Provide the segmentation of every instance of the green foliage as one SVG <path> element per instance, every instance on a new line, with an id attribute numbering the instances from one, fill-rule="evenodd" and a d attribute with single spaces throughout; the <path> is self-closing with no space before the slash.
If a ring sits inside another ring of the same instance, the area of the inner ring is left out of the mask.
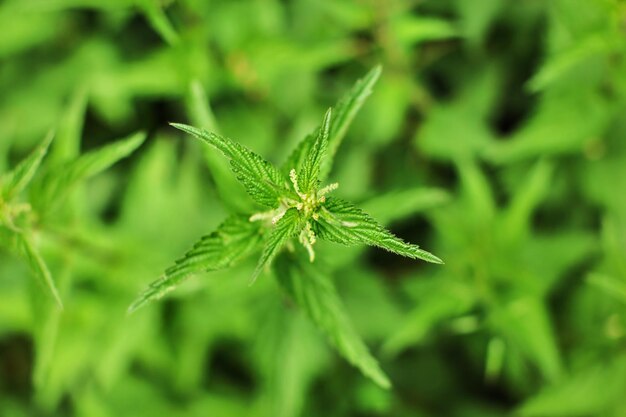
<path id="1" fill-rule="evenodd" d="M 28 186 L 32 180 L 43 159 L 46 154 L 54 136 L 51 133 L 32 153 L 10 172 L 3 175 L 0 183 L 2 191 L 2 199 L 6 201 L 12 200 Z"/>
<path id="2" fill-rule="evenodd" d="M 53 140 L 53 135 L 49 134 L 43 142 L 12 170 L 1 177 L 0 218 L 0 227 L 9 233 L 10 246 L 16 254 L 24 259 L 47 292 L 60 308 L 64 305 L 51 273 L 35 241 L 39 240 L 40 228 L 51 225 L 46 219 L 57 205 L 62 203 L 72 189 L 80 182 L 106 169 L 135 150 L 145 139 L 145 134 L 137 134 L 126 140 L 86 154 L 56 168 L 47 169 L 34 186 L 28 202 L 21 202 L 16 199 L 32 183 Z"/>
<path id="3" fill-rule="evenodd" d="M 140 132 L 102 148 L 84 154 L 69 162 L 49 170 L 41 180 L 32 197 L 34 206 L 50 211 L 58 206 L 76 185 L 102 172 L 120 160 L 127 157 L 143 143 L 146 137 L 145 133 Z"/>
<path id="4" fill-rule="evenodd" d="M 16 234 L 15 239 L 15 244 L 18 248 L 18 252 L 27 262 L 33 273 L 38 279 L 43 287 L 47 290 L 59 307 L 63 308 L 63 304 L 57 288 L 53 280 L 50 272 L 44 260 L 32 241 L 31 242 L 32 237 L 21 234 Z"/>
<path id="5" fill-rule="evenodd" d="M 260 258 L 252 278 L 253 283 L 264 268 L 270 265 L 272 261 L 278 254 L 289 239 L 295 237 L 302 229 L 302 224 L 303 220 L 298 210 L 294 208 L 289 208 L 284 214 L 276 223 L 265 244 Z"/>
<path id="6" fill-rule="evenodd" d="M 31 182 L 48 150 L 54 136 L 50 133 L 37 148 L 11 171 L 3 175 L 0 182 L 0 227 L 3 232 L 8 232 L 14 251 L 26 261 L 33 273 L 38 279 L 42 286 L 61 308 L 62 301 L 48 268 L 33 241 L 35 235 L 30 229 L 26 215 L 30 214 L 31 208 L 28 204 L 15 201 L 16 197 L 25 190 Z"/>
<path id="7" fill-rule="evenodd" d="M 234 215 L 229 218 L 213 233 L 204 237 L 188 252 L 171 267 L 166 270 L 162 278 L 150 285 L 129 308 L 129 312 L 133 312 L 148 302 L 160 299 L 168 292 L 175 289 L 184 279 L 194 274 L 221 269 L 233 266 L 257 249 L 261 241 L 262 234 L 258 223 L 250 222 L 247 217 Z"/>
<path id="8" fill-rule="evenodd" d="M 622 0 L 482 1 L 237 0 L 5 0 L 0 3 L 0 409 L 1 417 L 188 416 L 314 417 L 357 416 L 439 417 L 570 416 L 624 417 L 626 314 L 626 82 L 625 8 Z M 446 260 L 440 261 L 410 242 L 415 242 Z M 170 122 L 192 134 L 198 141 L 171 127 Z"/>
<path id="9" fill-rule="evenodd" d="M 350 91 L 341 98 L 334 107 L 331 120 L 327 120 L 326 116 L 324 122 L 330 122 L 330 126 L 328 136 L 328 145 L 324 146 L 328 148 L 328 156 L 319 164 L 324 164 L 318 168 L 319 170 L 319 181 L 325 181 L 330 173 L 334 157 L 346 134 L 350 124 L 367 98 L 372 92 L 372 88 L 379 78 L 382 70 L 382 66 L 376 66 L 371 70 L 361 79 L 357 81 Z M 312 148 L 318 143 L 318 134 L 311 134 L 302 141 L 299 144 L 282 166 L 284 172 L 288 174 L 290 170 L 304 165 L 306 160 L 306 156 L 312 152 Z M 324 132 L 324 123 L 317 131 Z"/>
<path id="10" fill-rule="evenodd" d="M 346 359 L 383 388 L 389 388 L 391 384 L 388 378 L 380 368 L 376 360 L 372 357 L 367 348 L 354 328 L 346 312 L 332 283 L 324 272 L 305 263 L 300 263 L 285 256 L 277 267 L 277 276 L 281 285 L 298 305 L 302 307 L 314 323 L 322 330 L 337 349 Z"/>
<path id="11" fill-rule="evenodd" d="M 213 133 L 210 133 L 190 126 L 179 124 L 173 124 L 171 125 L 198 138 L 222 152 L 226 157 L 230 159 L 231 167 L 237 178 L 244 186 L 251 197 L 260 204 L 269 207 L 274 207 L 277 203 L 282 195 L 281 190 L 287 181 L 285 177 L 273 166 L 258 155 L 237 143 Z"/>
<path id="12" fill-rule="evenodd" d="M 325 116 L 315 140 L 304 156 L 301 164 L 294 165 L 291 169 L 295 169 L 296 166 L 300 167 L 298 174 L 298 184 L 302 193 L 307 194 L 319 187 L 319 179 L 322 163 L 324 162 L 328 147 L 331 117 L 332 113 L 329 108 Z"/>
<path id="13" fill-rule="evenodd" d="M 182 124 L 171 125 L 220 150 L 230 161 L 233 172 L 253 199 L 260 204 L 271 207 L 271 211 L 250 214 L 248 223 L 261 223 L 258 227 L 243 224 L 245 220 L 233 218 L 212 234 L 204 238 L 158 280 L 150 285 L 128 309 L 132 313 L 150 301 L 159 299 L 172 290 L 191 274 L 216 270 L 231 266 L 242 257 L 263 243 L 263 249 L 252 279 L 252 283 L 267 268 L 290 240 L 296 237 L 308 252 L 310 263 L 315 259 L 314 245 L 317 237 L 346 245 L 361 244 L 380 247 L 402 256 L 442 264 L 439 258 L 399 239 L 357 208 L 346 202 L 327 199 L 326 194 L 337 188 L 337 183 L 320 188 L 320 171 L 327 157 L 333 112 L 329 108 L 316 135 L 306 137 L 295 152 L 303 154 L 287 162 L 299 162 L 288 172 L 292 187 L 276 167 L 245 147 L 219 135 Z M 315 323 L 329 334 L 336 347 L 345 357 L 381 386 L 388 388 L 391 384 L 349 324 L 347 317 L 342 313 L 335 293 L 328 288 L 328 284 L 313 285 L 295 293 L 292 284 L 283 282 L 299 304 L 304 304 L 304 308 Z M 339 102 L 337 122 L 344 131 L 354 115 L 349 113 L 357 109 L 380 73 L 379 67 L 357 82 L 351 93 Z M 333 137 L 336 143 L 346 132 L 334 129 Z M 263 242 L 261 235 L 267 235 Z"/>
<path id="14" fill-rule="evenodd" d="M 408 244 L 395 236 L 362 211 L 353 205 L 345 201 L 333 198 L 329 198 L 324 210 L 320 215 L 320 220 L 316 223 L 315 232 L 323 239 L 346 245 L 364 244 L 379 247 L 399 255 L 415 259 L 420 259 L 435 263 L 443 263 L 439 258 L 421 249 L 416 245 Z"/>

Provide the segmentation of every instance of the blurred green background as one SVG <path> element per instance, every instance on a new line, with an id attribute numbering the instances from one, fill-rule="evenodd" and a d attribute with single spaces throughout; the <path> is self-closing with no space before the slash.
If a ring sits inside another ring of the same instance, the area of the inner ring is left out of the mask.
<path id="1" fill-rule="evenodd" d="M 0 223 L 0 417 L 39 416 L 477 416 L 626 416 L 626 3 L 619 0 L 429 0 L 0 0 L 0 173 L 9 171 L 54 128 L 56 137 L 41 169 L 47 173 L 86 153 L 143 130 L 147 140 L 128 158 L 72 187 L 64 201 L 53 205 L 33 191 L 18 198 L 34 207 L 32 239 L 48 265 L 64 303 L 63 311 L 51 302 L 8 237 L 8 225 Z M 382 390 L 343 360 L 267 274 L 248 287 L 254 260 L 233 270 L 197 276 L 163 300 L 127 318 L 126 309 L 136 295 L 199 238 L 219 224 L 238 202 L 238 189 L 220 190 L 213 182 L 221 160 L 211 151 L 167 125 L 170 120 L 215 129 L 279 163 L 354 81 L 380 62 L 384 72 L 340 149 L 331 179 L 341 183 L 336 195 L 354 200 L 403 239 L 417 243 L 447 261 L 442 267 L 395 257 L 379 250 L 320 245 L 318 257 L 332 275 L 354 325 L 393 382 L 393 389 Z"/>

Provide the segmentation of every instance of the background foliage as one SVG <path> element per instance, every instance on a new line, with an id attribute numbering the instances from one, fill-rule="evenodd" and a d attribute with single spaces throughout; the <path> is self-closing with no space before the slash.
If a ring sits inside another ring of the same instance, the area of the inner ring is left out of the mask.
<path id="1" fill-rule="evenodd" d="M 0 415 L 5 416 L 455 416 L 626 416 L 626 141 L 626 5 L 622 0 L 482 1 L 268 0 L 5 0 L 0 5 L 0 176 L 3 172 L 0 213 Z M 336 195 L 354 201 L 405 240 L 414 241 L 446 260 L 444 267 L 398 258 L 378 250 L 319 244 L 318 261 L 335 284 L 357 332 L 364 338 L 394 386 L 383 390 L 346 363 L 268 275 L 247 286 L 255 260 L 234 269 L 195 277 L 165 299 L 127 318 L 126 309 L 136 295 L 204 233 L 215 228 L 244 198 L 220 156 L 167 125 L 168 121 L 188 123 L 219 131 L 277 162 L 284 160 L 298 141 L 318 124 L 321 116 L 361 75 L 380 62 L 384 72 L 340 149 L 330 178 L 342 185 Z M 21 177 L 5 175 L 33 154 Z M 57 132 L 45 157 L 46 134 Z M 50 296 L 53 281 L 64 309 Z"/>

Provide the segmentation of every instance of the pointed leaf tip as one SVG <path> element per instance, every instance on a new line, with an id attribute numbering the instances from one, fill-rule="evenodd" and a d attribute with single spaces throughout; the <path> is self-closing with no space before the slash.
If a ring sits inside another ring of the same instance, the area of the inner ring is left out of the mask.
<path id="1" fill-rule="evenodd" d="M 258 249 L 261 243 L 262 236 L 259 222 L 250 222 L 247 216 L 233 215 L 227 219 L 212 233 L 203 237 L 186 253 L 167 269 L 163 275 L 147 287 L 132 303 L 127 310 L 127 314 L 132 314 L 147 304 L 160 299 L 170 292 L 174 290 L 188 278 L 196 274 L 222 269 L 233 266 Z"/>
<path id="2" fill-rule="evenodd" d="M 414 259 L 420 259 L 431 263 L 442 264 L 442 260 L 429 252 L 421 249 L 416 245 L 404 242 L 357 207 L 346 201 L 334 198 L 328 198 L 324 206 L 325 210 L 315 224 L 317 234 L 320 238 L 349 246 L 357 244 L 364 244 L 381 248 L 396 254 Z"/>
<path id="3" fill-rule="evenodd" d="M 63 303 L 60 294 L 52 277 L 52 275 L 44 259 L 32 240 L 32 237 L 20 234 L 18 237 L 22 247 L 22 255 L 35 275 L 42 287 L 56 304 L 60 310 L 64 309 Z"/>
<path id="4" fill-rule="evenodd" d="M 326 112 L 324 118 L 317 134 L 315 140 L 304 156 L 304 160 L 301 168 L 298 174 L 300 190 L 306 194 L 313 190 L 319 183 L 319 176 L 322 165 L 326 156 L 329 142 L 329 136 L 331 128 L 331 123 L 333 112 L 330 107 Z"/>
<path id="5" fill-rule="evenodd" d="M 175 123 L 169 123 L 174 127 L 192 135 L 221 152 L 224 156 L 230 160 L 230 168 L 252 198 L 258 203 L 265 206 L 275 208 L 278 204 L 279 200 L 287 190 L 285 185 L 287 181 L 286 177 L 271 164 L 260 156 L 244 146 L 226 137 L 187 125 Z"/>
<path id="6" fill-rule="evenodd" d="M 0 179 L 0 194 L 8 201 L 23 191 L 29 186 L 49 149 L 51 143 L 54 138 L 54 132 L 51 130 L 41 143 L 23 160 L 11 171 L 4 175 Z"/>
<path id="7" fill-rule="evenodd" d="M 109 144 L 83 154 L 74 159 L 45 172 L 42 181 L 38 182 L 32 196 L 32 202 L 35 207 L 42 212 L 49 213 L 58 207 L 74 188 L 84 181 L 106 170 L 123 159 L 128 157 L 143 144 L 147 136 L 145 132 L 140 131 Z"/>
<path id="8" fill-rule="evenodd" d="M 332 168 L 334 157 L 345 136 L 349 126 L 366 99 L 371 93 L 374 85 L 382 72 L 382 65 L 377 65 L 361 78 L 355 82 L 353 86 L 332 108 L 332 125 L 329 132 L 327 151 L 320 172 L 318 179 L 322 182 L 326 180 Z M 306 156 L 314 145 L 317 135 L 321 128 L 317 128 L 315 131 L 305 137 L 296 147 L 285 162 L 281 167 L 282 173 L 287 173 L 292 169 L 299 169 L 303 166 Z"/>

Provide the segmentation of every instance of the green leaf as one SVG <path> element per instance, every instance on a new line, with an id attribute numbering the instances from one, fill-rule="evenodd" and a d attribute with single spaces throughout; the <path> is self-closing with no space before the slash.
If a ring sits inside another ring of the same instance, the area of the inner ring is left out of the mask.
<path id="1" fill-rule="evenodd" d="M 462 185 L 463 194 L 466 199 L 466 206 L 467 216 L 472 218 L 476 224 L 484 224 L 489 222 L 495 217 L 496 209 L 496 205 L 492 190 L 485 173 L 477 163 L 476 161 L 470 158 L 463 158 L 456 161 Z"/>
<path id="2" fill-rule="evenodd" d="M 280 197 L 288 193 L 286 185 L 287 181 L 284 175 L 262 157 L 243 146 L 229 139 L 205 130 L 182 124 L 171 123 L 172 126 L 194 136 L 221 151 L 231 162 L 231 168 L 245 188 L 255 201 L 262 205 L 274 208 L 278 206 Z"/>
<path id="3" fill-rule="evenodd" d="M 128 156 L 138 148 L 145 141 L 146 133 L 138 132 L 124 139 L 96 150 L 86 153 L 73 161 L 52 170 L 43 178 L 39 189 L 33 195 L 33 202 L 39 207 L 49 210 L 56 204 L 60 203 L 65 196 L 80 182 L 102 172 L 120 160 Z"/>
<path id="4" fill-rule="evenodd" d="M 459 33 L 454 24 L 446 20 L 437 18 L 427 17 L 420 17 L 412 15 L 408 15 L 397 19 L 391 23 L 393 32 L 398 41 L 406 45 L 416 44 L 425 42 L 443 40 L 458 37 Z"/>
<path id="5" fill-rule="evenodd" d="M 484 151 L 484 158 L 499 165 L 506 164 L 531 158 L 562 154 L 576 154 L 593 142 L 592 138 L 601 137 L 617 113 L 607 97 L 599 93 L 596 88 L 575 88 L 562 92 L 542 95 L 531 117 L 518 129 L 503 141 L 492 141 Z"/>
<path id="6" fill-rule="evenodd" d="M 41 284 L 47 291 L 48 294 L 62 310 L 63 305 L 61 298 L 54 282 L 51 274 L 43 258 L 35 246 L 30 236 L 21 233 L 16 235 L 18 245 L 20 254 L 25 260 Z"/>
<path id="7" fill-rule="evenodd" d="M 328 109 L 325 115 L 315 141 L 312 146 L 308 151 L 298 175 L 298 184 L 302 192 L 306 194 L 318 186 L 318 179 L 322 163 L 327 151 L 332 110 Z"/>
<path id="8" fill-rule="evenodd" d="M 553 168 L 551 163 L 542 159 L 536 163 L 534 167 L 529 172 L 526 180 L 516 191 L 504 215 L 502 230 L 502 234 L 507 240 L 512 241 L 523 237 L 530 232 L 530 223 L 533 212 L 549 192 Z"/>
<path id="9" fill-rule="evenodd" d="M 285 212 L 282 218 L 278 221 L 265 244 L 265 246 L 252 277 L 253 283 L 265 267 L 270 265 L 273 260 L 280 251 L 288 239 L 298 234 L 304 226 L 298 210 L 293 207 Z"/>
<path id="10" fill-rule="evenodd" d="M 163 9 L 160 1 L 154 0 L 137 0 L 137 4 L 143 11 L 152 28 L 157 32 L 168 45 L 173 46 L 177 45 L 180 39 L 179 36 L 172 25 Z"/>
<path id="11" fill-rule="evenodd" d="M 498 331 L 502 333 L 510 343 L 518 349 L 535 365 L 547 381 L 557 381 L 563 373 L 562 359 L 552 319 L 543 299 L 535 296 L 520 296 L 509 301 L 500 309 L 492 309 L 493 319 Z"/>
<path id="12" fill-rule="evenodd" d="M 185 100 L 186 109 L 189 116 L 193 123 L 201 127 L 210 131 L 219 131 L 219 127 L 209 101 L 205 90 L 200 80 L 196 79 L 190 83 Z"/>
<path id="13" fill-rule="evenodd" d="M 587 276 L 587 283 L 596 287 L 604 291 L 608 295 L 626 305 L 626 282 L 625 282 L 614 277 L 599 273 L 592 272 Z"/>
<path id="14" fill-rule="evenodd" d="M 35 357 L 35 361 L 32 373 L 32 379 L 35 389 L 43 391 L 49 388 L 50 378 L 50 372 L 54 367 L 56 363 L 56 351 L 59 347 L 59 334 L 61 329 L 62 319 L 68 313 L 59 308 L 55 300 L 50 297 L 47 292 L 42 292 L 38 287 L 39 282 L 30 286 L 32 290 L 30 299 L 31 303 L 32 326 L 34 347 L 36 353 Z M 70 273 L 69 268 L 65 266 L 55 274 L 55 283 L 60 292 L 67 290 L 70 279 Z"/>
<path id="15" fill-rule="evenodd" d="M 466 313 L 472 309 L 476 302 L 472 288 L 465 283 L 441 279 L 420 281 L 418 285 L 419 293 L 415 307 L 406 313 L 401 321 L 390 325 L 390 334 L 383 346 L 383 353 L 389 357 L 395 357 L 410 346 L 417 345 L 423 342 L 428 335 L 438 324 L 443 323 L 452 318 Z M 432 293 L 438 296 L 432 297 Z"/>
<path id="16" fill-rule="evenodd" d="M 26 158 L 11 171 L 0 178 L 0 195 L 6 200 L 10 200 L 16 196 L 28 186 L 40 165 L 43 158 L 45 156 L 54 137 L 53 133 L 49 133 L 40 145 Z"/>
<path id="17" fill-rule="evenodd" d="M 382 71 L 382 66 L 376 66 L 365 75 L 362 79 L 358 80 L 349 92 L 339 100 L 333 108 L 333 115 L 330 121 L 331 125 L 328 141 L 328 149 L 326 157 L 321 166 L 319 178 L 320 182 L 324 182 L 330 173 L 335 155 L 352 121 L 363 104 L 366 98 L 371 94 L 373 85 L 376 83 Z M 317 133 L 314 133 L 307 136 L 296 148 L 281 167 L 282 172 L 287 173 L 292 169 L 297 169 L 303 166 L 306 156 L 309 155 L 317 139 Z M 318 127 L 315 132 L 318 132 L 322 129 Z"/>
<path id="18" fill-rule="evenodd" d="M 350 91 L 344 96 L 339 101 L 333 109 L 333 118 L 331 122 L 332 126 L 329 138 L 329 145 L 328 154 L 323 164 L 319 178 L 321 182 L 325 181 L 330 173 L 335 155 L 345 136 L 349 127 L 357 113 L 360 109 L 368 96 L 372 93 L 373 86 L 379 78 L 383 68 L 379 65 L 368 72 L 362 79 L 358 80 Z"/>
<path id="19" fill-rule="evenodd" d="M 132 313 L 148 303 L 159 299 L 169 292 L 173 290 L 186 279 L 192 275 L 205 272 L 213 271 L 233 266 L 256 250 L 262 242 L 262 232 L 259 223 L 249 221 L 247 217 L 234 214 L 221 224 L 216 231 L 204 237 L 189 251 L 182 257 L 176 261 L 172 267 L 168 268 L 160 279 L 152 283 L 129 307 L 128 312 Z"/>
<path id="20" fill-rule="evenodd" d="M 364 244 L 381 248 L 394 253 L 414 259 L 420 259 L 434 263 L 443 264 L 442 260 L 430 253 L 421 249 L 416 245 L 407 243 L 397 237 L 361 210 L 350 203 L 339 199 L 329 198 L 320 214 L 319 220 L 315 222 L 315 229 L 316 235 L 323 239 L 349 246 L 359 244 Z"/>
<path id="21" fill-rule="evenodd" d="M 72 160 L 80 155 L 80 145 L 83 129 L 84 120 L 88 102 L 88 98 L 87 89 L 83 87 L 78 87 L 72 96 L 58 125 L 56 137 L 54 144 L 51 148 L 46 162 L 47 166 L 57 166 Z"/>
<path id="22" fill-rule="evenodd" d="M 612 47 L 610 35 L 604 32 L 597 32 L 577 41 L 570 47 L 551 56 L 527 83 L 529 90 L 533 92 L 538 92 L 545 89 L 563 78 L 571 70 L 582 63 L 602 59 L 602 55 L 609 53 Z"/>
<path id="23" fill-rule="evenodd" d="M 362 373 L 384 388 L 390 388 L 391 383 L 354 328 L 339 298 L 332 281 L 328 279 L 328 275 L 320 272 L 311 264 L 290 258 L 280 258 L 276 265 L 278 280 L 283 288 L 306 313 L 320 330 L 324 332 L 341 355 L 351 364 L 360 369 Z"/>
<path id="24" fill-rule="evenodd" d="M 258 324 L 258 334 L 255 338 L 255 345 L 258 351 L 260 376 L 264 382 L 260 397 L 261 409 L 266 410 L 268 416 L 279 417 L 296 417 L 302 415 L 312 384 L 328 365 L 328 351 L 323 340 L 319 336 L 319 332 L 304 312 L 294 312 L 292 306 L 285 304 L 281 298 L 276 297 L 262 317 Z"/>
<path id="25" fill-rule="evenodd" d="M 413 187 L 413 188 L 401 190 L 394 190 L 384 194 L 372 198 L 361 203 L 362 209 L 383 224 L 388 224 L 393 221 L 404 219 L 413 216 L 417 213 L 443 205 L 450 201 L 451 197 L 445 190 L 437 188 Z"/>
<path id="26" fill-rule="evenodd" d="M 253 204 L 249 197 L 242 186 L 231 174 L 228 161 L 224 160 L 214 149 L 200 145 L 202 148 L 205 161 L 210 171 L 221 200 L 230 208 L 235 211 L 241 213 L 248 212 Z M 220 132 L 210 105 L 207 95 L 201 83 L 197 80 L 191 83 L 186 99 L 187 112 L 193 124 L 202 128 L 216 132 Z"/>
<path id="27" fill-rule="evenodd" d="M 623 355 L 618 356 L 609 363 L 602 363 L 585 368 L 554 384 L 543 387 L 535 396 L 529 398 L 516 410 L 515 414 L 524 417 L 546 417 L 620 415 L 606 412 L 613 408 L 623 410 L 623 394 L 626 387 L 626 360 Z"/>

